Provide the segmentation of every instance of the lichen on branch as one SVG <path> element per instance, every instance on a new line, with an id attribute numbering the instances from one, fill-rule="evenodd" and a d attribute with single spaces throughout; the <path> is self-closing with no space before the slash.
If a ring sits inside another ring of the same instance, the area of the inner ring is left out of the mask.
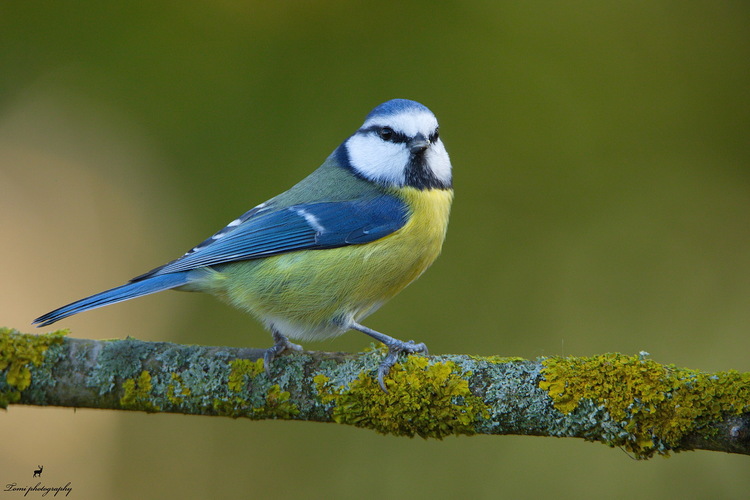
<path id="1" fill-rule="evenodd" d="M 385 350 L 377 347 L 358 354 L 315 352 L 294 353 L 277 358 L 268 374 L 263 364 L 263 350 L 139 341 L 132 338 L 102 341 L 69 338 L 64 330 L 44 335 L 30 335 L 0 327 L 0 405 L 21 404 L 206 415 L 237 418 L 303 420 L 353 425 L 388 434 L 441 439 L 449 435 L 514 434 L 582 438 L 624 448 L 639 458 L 696 448 L 750 454 L 750 374 L 731 371 L 710 374 L 657 363 L 642 355 L 607 354 L 585 358 L 546 358 L 538 360 L 457 355 L 403 357 L 386 378 L 387 392 L 382 391 L 374 377 Z"/>

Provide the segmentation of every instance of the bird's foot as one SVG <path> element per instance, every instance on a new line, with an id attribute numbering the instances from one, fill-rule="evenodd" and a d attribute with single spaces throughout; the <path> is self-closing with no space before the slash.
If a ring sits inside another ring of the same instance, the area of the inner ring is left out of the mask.
<path id="1" fill-rule="evenodd" d="M 388 353 L 379 365 L 377 375 L 379 385 L 384 392 L 388 393 L 384 380 L 385 376 L 387 376 L 393 366 L 398 362 L 398 357 L 402 352 L 408 355 L 420 353 L 428 355 L 428 349 L 424 343 L 416 343 L 411 340 L 407 341 L 403 341 L 396 339 L 391 339 L 392 342 L 385 343 L 388 348 Z"/>
<path id="2" fill-rule="evenodd" d="M 384 392 L 388 392 L 384 380 L 385 377 L 396 363 L 400 354 L 404 353 L 408 355 L 412 354 L 421 353 L 428 355 L 428 351 L 425 343 L 416 343 L 413 341 L 402 341 L 371 329 L 357 323 L 353 323 L 348 326 L 363 333 L 388 346 L 388 353 L 379 366 L 377 376 L 379 385 Z"/>
<path id="3" fill-rule="evenodd" d="M 272 333 L 274 340 L 274 345 L 266 350 L 264 354 L 264 368 L 267 375 L 270 376 L 270 368 L 273 361 L 277 356 L 288 350 L 299 352 L 303 351 L 302 346 L 290 342 L 287 337 L 274 330 Z"/>

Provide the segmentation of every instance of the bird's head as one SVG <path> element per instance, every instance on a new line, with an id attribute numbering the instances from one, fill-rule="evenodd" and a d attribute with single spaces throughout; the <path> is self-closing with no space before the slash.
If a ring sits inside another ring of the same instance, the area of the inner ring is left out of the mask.
<path id="1" fill-rule="evenodd" d="M 448 154 L 439 136 L 437 119 L 428 108 L 414 101 L 403 99 L 393 99 L 376 107 L 368 114 L 362 127 L 342 144 L 341 148 L 346 155 L 346 162 L 356 175 L 371 181 L 391 187 L 402 187 L 407 186 L 419 189 L 450 189 L 452 184 L 451 164 Z"/>

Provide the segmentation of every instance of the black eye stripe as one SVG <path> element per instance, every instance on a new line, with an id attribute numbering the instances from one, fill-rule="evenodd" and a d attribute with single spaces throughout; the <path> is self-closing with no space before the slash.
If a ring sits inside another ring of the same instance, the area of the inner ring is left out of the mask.
<path id="1" fill-rule="evenodd" d="M 408 137 L 404 134 L 400 132 L 395 131 L 389 127 L 379 126 L 371 126 L 371 127 L 360 129 L 361 134 L 362 133 L 375 135 L 384 140 L 388 142 L 399 143 L 404 143 L 408 142 Z M 384 133 L 384 131 L 389 132 L 391 133 Z"/>
<path id="2" fill-rule="evenodd" d="M 411 139 L 402 132 L 398 132 L 386 126 L 371 126 L 359 130 L 358 133 L 367 134 L 372 134 L 377 136 L 383 140 L 394 143 L 407 143 Z M 434 143 L 438 139 L 439 135 L 437 130 L 429 136 L 429 140 Z M 391 134 L 386 134 L 387 138 L 383 134 L 384 129 L 388 129 Z"/>

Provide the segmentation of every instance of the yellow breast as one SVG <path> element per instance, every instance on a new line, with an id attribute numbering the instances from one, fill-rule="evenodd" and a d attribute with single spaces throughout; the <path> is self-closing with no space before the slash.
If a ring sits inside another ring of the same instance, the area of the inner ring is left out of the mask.
<path id="1" fill-rule="evenodd" d="M 399 191 L 398 196 L 405 200 L 411 211 L 408 222 L 399 230 L 377 242 L 390 249 L 389 254 L 396 248 L 400 258 L 411 263 L 416 274 L 410 273 L 405 274 L 412 276 L 403 286 L 414 280 L 431 265 L 440 253 L 446 234 L 453 194 L 453 190 L 420 190 L 412 188 L 404 188 Z"/>

